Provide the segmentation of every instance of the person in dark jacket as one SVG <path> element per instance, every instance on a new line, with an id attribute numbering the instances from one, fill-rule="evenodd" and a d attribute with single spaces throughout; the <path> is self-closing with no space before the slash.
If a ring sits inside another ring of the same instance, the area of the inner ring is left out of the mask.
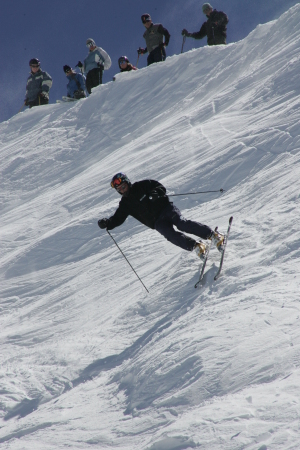
<path id="1" fill-rule="evenodd" d="M 134 71 L 138 69 L 130 63 L 128 58 L 126 56 L 122 56 L 118 59 L 118 63 L 120 70 L 120 72 L 125 72 L 134 70 Z"/>
<path id="2" fill-rule="evenodd" d="M 166 194 L 166 188 L 159 182 L 151 179 L 139 181 L 132 184 L 126 174 L 122 173 L 118 173 L 111 179 L 111 186 L 116 189 L 118 193 L 123 196 L 116 211 L 110 218 L 103 218 L 98 221 L 98 226 L 102 229 L 110 230 L 122 224 L 126 219 L 130 215 L 148 227 L 156 230 L 161 234 L 169 241 L 185 250 L 190 251 L 195 250 L 198 256 L 203 259 L 206 252 L 206 246 L 204 242 L 196 240 L 186 235 L 181 231 L 192 234 L 206 240 L 210 238 L 221 252 L 223 249 L 224 235 L 216 231 L 205 225 L 184 218 L 178 208 L 171 202 Z M 174 225 L 176 226 L 179 231 L 174 230 Z"/>
<path id="3" fill-rule="evenodd" d="M 32 58 L 29 62 L 29 64 L 31 71 L 29 76 L 27 80 L 25 97 L 24 104 L 30 108 L 34 106 L 44 105 L 49 103 L 49 95 L 50 89 L 52 85 L 52 79 L 50 75 L 46 72 L 41 70 L 40 65 L 40 61 L 36 58 Z"/>
<path id="4" fill-rule="evenodd" d="M 151 64 L 162 61 L 166 60 L 166 54 L 165 47 L 169 44 L 170 35 L 167 29 L 160 24 L 153 24 L 150 14 L 144 14 L 140 17 L 146 29 L 143 36 L 146 42 L 146 48 L 139 47 L 137 51 L 138 55 L 142 55 L 148 52 L 147 63 L 148 67 Z M 164 36 L 165 38 L 164 42 L 163 40 Z"/>
<path id="5" fill-rule="evenodd" d="M 85 90 L 85 79 L 83 75 L 75 72 L 70 66 L 64 64 L 63 69 L 68 79 L 67 90 L 67 97 L 73 98 L 76 99 L 84 98 L 86 97 Z"/>
<path id="6" fill-rule="evenodd" d="M 228 19 L 227 15 L 223 12 L 215 10 L 209 3 L 204 3 L 202 7 L 203 13 L 208 17 L 207 21 L 203 23 L 199 31 L 198 32 L 190 33 L 185 29 L 182 30 L 182 35 L 196 39 L 201 39 L 207 35 L 207 45 L 215 45 L 226 44 L 227 30 Z"/>

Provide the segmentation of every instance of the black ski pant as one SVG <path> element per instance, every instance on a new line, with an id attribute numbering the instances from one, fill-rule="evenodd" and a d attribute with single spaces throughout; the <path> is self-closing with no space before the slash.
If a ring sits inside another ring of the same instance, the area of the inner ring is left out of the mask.
<path id="1" fill-rule="evenodd" d="M 150 52 L 147 58 L 147 66 L 151 65 L 151 64 L 163 61 L 166 59 L 166 55 L 165 48 L 163 47 L 156 47 L 155 49 Z"/>
<path id="2" fill-rule="evenodd" d="M 175 225 L 178 230 L 195 235 L 203 239 L 208 239 L 211 235 L 213 231 L 210 227 L 197 222 L 186 219 L 182 216 L 180 210 L 172 204 L 169 204 L 162 212 L 155 223 L 155 229 L 169 241 L 174 244 L 188 251 L 192 251 L 194 249 L 196 242 L 193 238 L 186 236 L 185 234 L 175 230 L 173 226 Z"/>
<path id="3" fill-rule="evenodd" d="M 38 96 L 35 100 L 28 102 L 27 101 L 27 105 L 31 108 L 35 106 L 37 106 L 44 105 L 49 103 L 49 99 L 46 98 L 42 96 Z"/>
<path id="4" fill-rule="evenodd" d="M 102 80 L 103 70 L 100 68 L 94 68 L 87 73 L 86 82 L 86 87 L 89 94 L 91 94 L 91 89 L 101 84 L 102 84 Z"/>

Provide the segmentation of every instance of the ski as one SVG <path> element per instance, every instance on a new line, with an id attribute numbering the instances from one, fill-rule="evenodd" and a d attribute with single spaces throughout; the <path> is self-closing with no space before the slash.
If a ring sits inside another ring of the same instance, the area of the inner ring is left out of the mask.
<path id="1" fill-rule="evenodd" d="M 56 100 L 57 103 L 68 102 L 73 102 L 79 100 L 77 99 L 65 96 L 63 96 L 61 100 Z"/>
<path id="2" fill-rule="evenodd" d="M 198 287 L 202 280 L 204 275 L 204 272 L 206 265 L 209 254 L 210 249 L 211 245 L 211 243 L 207 245 L 207 247 L 204 261 L 203 261 L 200 272 L 199 278 L 195 285 L 193 286 L 196 288 Z"/>
<path id="3" fill-rule="evenodd" d="M 220 276 L 223 265 L 224 257 L 226 248 L 231 226 L 233 220 L 233 216 L 231 216 L 229 220 L 229 223 L 226 235 L 224 241 L 225 241 L 223 245 L 224 247 L 220 260 L 219 268 L 215 276 L 214 275 L 214 280 L 217 280 L 219 277 Z"/>

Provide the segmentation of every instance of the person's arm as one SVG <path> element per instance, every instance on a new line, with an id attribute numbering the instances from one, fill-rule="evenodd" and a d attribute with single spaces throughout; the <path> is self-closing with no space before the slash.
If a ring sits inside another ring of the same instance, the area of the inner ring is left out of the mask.
<path id="1" fill-rule="evenodd" d="M 123 223 L 124 223 L 127 217 L 128 217 L 128 213 L 121 203 L 122 201 L 121 199 L 119 206 L 115 212 L 110 218 L 106 219 L 102 219 L 102 226 L 100 226 L 100 221 L 98 221 L 98 224 L 100 228 L 105 228 L 108 230 L 114 229 L 114 228 L 119 226 Z"/>
<path id="2" fill-rule="evenodd" d="M 49 97 L 49 92 L 52 85 L 52 79 L 50 75 L 46 72 L 44 72 L 43 77 L 42 86 L 41 84 L 41 89 L 42 93 L 46 93 Z"/>
<path id="3" fill-rule="evenodd" d="M 166 28 L 165 28 L 160 24 L 158 28 L 158 32 L 164 35 L 165 39 L 165 43 L 164 41 L 165 46 L 167 46 L 169 42 L 170 38 L 170 34 Z"/>
<path id="4" fill-rule="evenodd" d="M 85 85 L 84 76 L 80 74 L 76 74 L 78 75 L 76 77 L 80 84 L 81 89 L 84 91 L 85 89 Z"/>
<path id="5" fill-rule="evenodd" d="M 201 27 L 199 31 L 197 32 L 192 33 L 188 33 L 187 37 L 191 37 L 195 39 L 201 39 L 207 36 L 207 22 L 204 22 Z"/>
<path id="6" fill-rule="evenodd" d="M 104 68 L 104 70 L 108 70 L 111 66 L 112 63 L 110 58 L 106 51 L 99 47 L 97 47 L 95 58 L 95 61 L 100 64 L 103 64 Z"/>

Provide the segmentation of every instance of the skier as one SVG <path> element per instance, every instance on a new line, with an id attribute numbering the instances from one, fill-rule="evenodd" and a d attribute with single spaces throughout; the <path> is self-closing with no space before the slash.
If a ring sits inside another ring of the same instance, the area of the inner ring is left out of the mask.
<path id="1" fill-rule="evenodd" d="M 67 97 L 73 98 L 76 99 L 84 98 L 86 97 L 85 90 L 85 79 L 83 75 L 75 72 L 70 66 L 64 64 L 63 69 L 68 79 L 67 90 Z"/>
<path id="2" fill-rule="evenodd" d="M 218 11 L 212 7 L 209 3 L 204 3 L 202 7 L 203 13 L 207 16 L 208 20 L 202 24 L 201 28 L 198 32 L 190 33 L 185 29 L 182 30 L 182 35 L 196 39 L 201 39 L 207 35 L 207 45 L 215 45 L 226 44 L 228 17 L 224 12 Z"/>
<path id="3" fill-rule="evenodd" d="M 160 24 L 153 24 L 150 14 L 144 14 L 140 17 L 146 29 L 143 36 L 146 42 L 146 48 L 139 47 L 137 51 L 138 55 L 142 55 L 148 52 L 147 62 L 147 66 L 154 63 L 166 60 L 166 56 L 165 47 L 169 44 L 170 35 L 167 29 Z M 165 37 L 165 41 L 163 43 L 163 37 Z"/>
<path id="4" fill-rule="evenodd" d="M 85 59 L 83 64 L 80 60 L 75 67 L 79 67 L 86 75 L 86 87 L 89 94 L 91 94 L 91 89 L 97 86 L 102 83 L 103 70 L 108 70 L 111 66 L 111 60 L 109 56 L 101 47 L 97 47 L 95 41 L 89 37 L 86 42 L 86 46 L 88 47 L 89 51 L 88 55 Z"/>
<path id="5" fill-rule="evenodd" d="M 120 72 L 124 72 L 133 70 L 137 70 L 137 68 L 131 64 L 126 56 L 122 56 L 118 59 L 118 63 L 120 70 Z"/>
<path id="6" fill-rule="evenodd" d="M 52 79 L 50 75 L 46 72 L 41 70 L 40 65 L 40 61 L 36 58 L 34 58 L 29 61 L 31 72 L 27 80 L 26 91 L 25 97 L 24 104 L 30 108 L 34 106 L 44 105 L 49 103 L 49 92 L 52 85 Z"/>
<path id="7" fill-rule="evenodd" d="M 174 224 L 178 230 L 193 234 L 203 239 L 210 239 L 217 247 L 219 251 L 223 251 L 224 235 L 216 231 L 205 225 L 184 218 L 178 208 L 171 202 L 166 194 L 166 188 L 157 181 L 148 179 L 136 182 L 132 184 L 126 174 L 122 173 L 118 173 L 111 179 L 111 185 L 122 197 L 118 207 L 113 216 L 109 218 L 103 218 L 98 221 L 98 226 L 102 229 L 110 230 L 122 224 L 126 219 L 130 215 L 142 223 L 150 228 L 155 229 L 169 241 L 185 250 L 190 251 L 194 250 L 199 257 L 203 260 L 206 252 L 206 245 L 201 240 L 197 241 L 174 229 Z"/>

